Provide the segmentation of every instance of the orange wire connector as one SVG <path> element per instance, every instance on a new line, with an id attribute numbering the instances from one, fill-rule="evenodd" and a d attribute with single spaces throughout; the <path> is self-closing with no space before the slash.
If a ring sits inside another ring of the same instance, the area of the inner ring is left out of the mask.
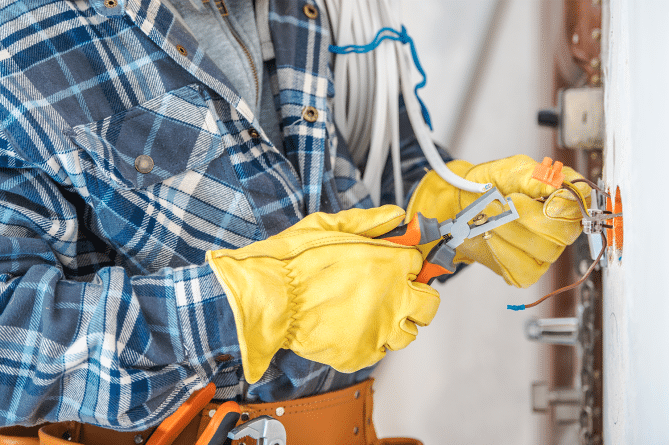
<path id="1" fill-rule="evenodd" d="M 562 186 L 565 176 L 562 172 L 563 162 L 555 161 L 554 165 L 551 165 L 553 162 L 551 158 L 545 157 L 541 163 L 536 166 L 532 175 L 532 178 L 536 179 L 544 183 L 552 186 L 559 189 Z"/>

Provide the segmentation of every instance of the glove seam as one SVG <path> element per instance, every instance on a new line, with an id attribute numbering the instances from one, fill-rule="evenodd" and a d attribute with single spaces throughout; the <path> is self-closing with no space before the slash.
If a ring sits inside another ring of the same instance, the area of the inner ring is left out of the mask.
<path id="1" fill-rule="evenodd" d="M 288 326 L 284 342 L 282 348 L 290 349 L 291 340 L 295 340 L 298 327 L 296 326 L 298 309 L 297 297 L 298 299 L 295 283 L 297 276 L 291 277 L 292 270 L 289 267 L 287 261 L 281 261 L 282 267 L 286 273 L 287 283 L 287 293 L 289 300 L 288 308 L 291 312 L 288 318 Z"/>
<path id="2" fill-rule="evenodd" d="M 333 235 L 302 244 L 291 251 L 287 253 L 286 257 L 293 258 L 304 252 L 311 249 L 320 247 L 345 244 L 365 244 L 375 246 L 393 248 L 400 248 L 404 249 L 411 248 L 416 248 L 413 246 L 405 246 L 382 240 L 375 240 L 371 238 L 367 238 L 357 234 L 351 234 L 345 233 L 345 234 L 359 237 L 361 239 L 348 239 L 333 243 L 329 241 L 339 238 L 339 236 Z M 335 232 L 339 234 L 344 232 Z"/>
<path id="3" fill-rule="evenodd" d="M 354 234 L 367 237 L 367 234 L 372 231 L 378 228 L 378 227 L 388 223 L 398 218 L 402 218 L 403 219 L 405 215 L 406 214 L 404 210 L 400 209 L 400 211 L 399 211 L 391 217 L 385 221 L 376 225 L 376 226 L 370 228 L 363 232 L 354 233 Z"/>
<path id="4" fill-rule="evenodd" d="M 551 265 L 557 260 L 542 260 L 532 255 L 528 252 L 519 248 L 513 244 L 511 240 L 503 236 L 502 234 L 495 232 L 495 236 L 510 245 L 518 248 L 524 252 L 527 256 L 537 262 L 537 265 L 542 266 L 547 263 Z M 549 237 L 545 234 L 534 232 L 544 238 L 548 242 L 553 244 L 560 249 L 560 254 L 558 254 L 558 258 L 564 250 L 569 244 L 566 244 L 560 240 L 554 239 Z M 492 252 L 492 249 L 489 244 L 489 241 L 486 241 L 486 244 Z"/>
<path id="5" fill-rule="evenodd" d="M 502 272 L 502 276 L 508 284 L 514 285 L 519 288 L 523 288 L 520 284 L 513 276 L 508 268 L 503 265 L 495 251 L 491 246 L 489 240 L 484 240 L 486 247 L 490 253 L 490 254 Z M 509 242 L 500 237 L 501 240 L 507 243 Z M 494 235 L 498 237 L 498 234 Z"/>

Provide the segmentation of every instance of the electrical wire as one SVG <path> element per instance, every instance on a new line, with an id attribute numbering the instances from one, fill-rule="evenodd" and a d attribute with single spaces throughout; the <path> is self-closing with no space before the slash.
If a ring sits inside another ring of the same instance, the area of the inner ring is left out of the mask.
<path id="1" fill-rule="evenodd" d="M 335 121 L 348 145 L 355 163 L 359 166 L 365 163 L 363 181 L 376 205 L 380 202 L 382 174 L 389 155 L 392 160 L 396 204 L 403 205 L 405 197 L 403 187 L 400 153 L 399 128 L 399 108 L 398 97 L 401 92 L 414 134 L 430 166 L 445 180 L 457 188 L 473 192 L 482 193 L 490 189 L 492 184 L 481 184 L 466 180 L 451 172 L 445 164 L 431 137 L 429 125 L 425 120 L 426 110 L 417 97 L 416 90 L 423 85 L 413 86 L 411 80 L 411 59 L 421 72 L 413 43 L 406 47 L 407 40 L 385 42 L 372 51 L 358 54 L 334 55 Z M 333 45 L 339 47 L 368 45 L 382 28 L 402 29 L 400 22 L 400 4 L 398 0 L 316 0 L 319 7 L 327 11 L 333 35 Z"/>
<path id="2" fill-rule="evenodd" d="M 587 179 L 583 178 L 580 179 L 576 179 L 571 182 L 572 184 L 581 183 L 579 182 L 585 183 L 593 189 L 597 191 L 608 198 L 608 199 L 612 199 L 609 193 L 599 187 L 598 185 L 591 181 Z"/>
<path id="3" fill-rule="evenodd" d="M 556 290 L 545 295 L 533 303 L 521 305 L 507 305 L 507 309 L 517 311 L 522 310 L 536 306 L 547 299 L 553 296 L 575 288 L 582 284 L 591 274 L 599 262 L 607 247 L 607 240 L 603 230 L 600 234 L 602 238 L 602 247 L 597 257 L 590 266 L 581 279 L 574 283 Z M 563 186 L 559 190 L 567 190 L 575 197 L 583 217 L 583 219 L 592 219 L 586 209 L 587 204 L 583 195 L 573 184 L 579 182 L 591 183 L 589 180 L 579 179 L 572 182 L 563 181 Z M 612 218 L 615 216 L 610 212 L 604 212 Z M 593 184 L 592 187 L 601 192 L 600 188 Z M 607 224 L 601 224 L 605 228 L 613 228 Z"/>
<path id="4" fill-rule="evenodd" d="M 578 204 L 581 212 L 584 219 L 589 219 L 590 216 L 586 209 L 587 204 L 585 198 L 578 188 L 577 188 L 571 183 L 567 181 L 564 181 L 562 187 L 558 190 L 566 190 L 570 192 L 575 197 Z"/>
<path id="5" fill-rule="evenodd" d="M 538 300 L 532 303 L 523 305 L 523 309 L 531 308 L 539 304 L 549 298 L 553 296 L 564 292 L 572 289 L 582 284 L 589 276 L 595 268 L 602 256 L 606 248 L 607 244 L 606 237 L 602 231 L 600 234 L 602 238 L 603 244 L 602 248 L 596 259 L 593 262 L 580 280 L 570 285 L 563 287 L 548 294 L 544 296 Z"/>

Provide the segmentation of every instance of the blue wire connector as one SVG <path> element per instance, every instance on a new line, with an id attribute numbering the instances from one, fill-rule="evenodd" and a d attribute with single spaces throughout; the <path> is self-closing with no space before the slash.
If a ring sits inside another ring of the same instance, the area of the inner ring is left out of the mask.
<path id="1" fill-rule="evenodd" d="M 414 63 L 417 69 L 422 76 L 422 81 L 415 86 L 414 91 L 416 97 L 421 107 L 422 115 L 425 122 L 432 131 L 431 119 L 427 108 L 418 95 L 418 89 L 423 88 L 426 84 L 426 74 L 421 65 L 418 56 L 413 40 L 408 34 L 405 27 L 402 25 L 401 32 L 389 27 L 382 28 L 376 35 L 372 42 L 366 45 L 349 45 L 343 46 L 329 45 L 329 51 L 333 53 L 340 54 L 356 53 L 360 54 L 369 52 L 377 48 L 383 40 L 392 40 L 401 42 L 403 44 L 409 44 Z"/>

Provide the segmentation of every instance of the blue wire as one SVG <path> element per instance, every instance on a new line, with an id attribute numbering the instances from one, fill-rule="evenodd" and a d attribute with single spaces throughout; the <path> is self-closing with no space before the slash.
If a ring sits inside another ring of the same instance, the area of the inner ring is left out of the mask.
<path id="1" fill-rule="evenodd" d="M 516 311 L 524 310 L 525 309 L 525 305 L 507 305 L 507 309 L 508 309 Z"/>
<path id="2" fill-rule="evenodd" d="M 432 131 L 431 119 L 427 107 L 418 95 L 418 89 L 423 88 L 426 84 L 427 79 L 426 74 L 421 65 L 418 56 L 413 40 L 408 34 L 405 27 L 402 25 L 401 32 L 389 27 L 385 27 L 378 31 L 372 42 L 366 45 L 349 45 L 343 46 L 329 45 L 329 51 L 333 53 L 340 54 L 356 53 L 360 54 L 369 52 L 377 48 L 382 41 L 387 40 L 400 41 L 403 45 L 409 43 L 414 64 L 419 72 L 422 76 L 422 81 L 415 86 L 414 93 L 421 107 L 422 114 L 424 121 Z M 392 33 L 389 35 L 384 33 Z"/>

